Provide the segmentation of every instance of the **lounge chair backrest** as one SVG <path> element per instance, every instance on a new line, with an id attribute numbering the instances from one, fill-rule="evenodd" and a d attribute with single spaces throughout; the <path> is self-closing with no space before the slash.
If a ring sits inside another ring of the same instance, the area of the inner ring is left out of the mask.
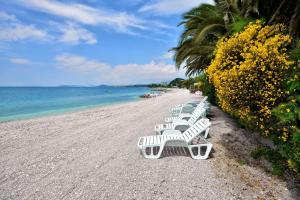
<path id="1" fill-rule="evenodd" d="M 205 103 L 203 102 L 207 101 L 208 97 L 206 96 L 205 95 L 203 99 L 201 99 L 200 103 Z"/>
<path id="2" fill-rule="evenodd" d="M 193 113 L 191 117 L 188 121 L 189 126 L 191 126 L 196 123 L 196 122 L 200 117 L 204 117 L 206 113 L 206 110 L 202 107 L 197 107 Z"/>
<path id="3" fill-rule="evenodd" d="M 197 109 L 202 108 L 205 106 L 205 102 L 202 102 L 202 101 L 194 108 L 196 109 L 192 112 L 195 112 Z"/>
<path id="4" fill-rule="evenodd" d="M 189 143 L 200 134 L 208 128 L 211 124 L 209 120 L 210 119 L 203 118 L 198 121 L 184 132 L 182 135 L 186 142 Z"/>
<path id="5" fill-rule="evenodd" d="M 205 103 L 201 102 L 197 105 L 197 106 L 192 113 L 193 116 L 196 112 L 205 107 Z"/>
<path id="6" fill-rule="evenodd" d="M 192 106 L 197 107 L 200 103 L 200 105 L 203 104 L 207 103 L 207 101 L 208 97 L 206 96 L 205 96 L 199 101 L 193 101 L 186 103 L 189 104 Z M 182 105 L 184 105 L 183 103 Z"/>
<path id="7" fill-rule="evenodd" d="M 204 105 L 208 102 L 206 102 L 208 97 L 206 96 L 202 99 L 201 100 L 196 107 L 196 108 L 203 107 L 203 105 Z"/>

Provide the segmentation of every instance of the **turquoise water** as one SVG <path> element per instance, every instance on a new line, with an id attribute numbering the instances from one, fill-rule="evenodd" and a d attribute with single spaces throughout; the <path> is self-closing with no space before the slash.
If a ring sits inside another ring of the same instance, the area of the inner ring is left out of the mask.
<path id="1" fill-rule="evenodd" d="M 0 87 L 0 121 L 6 121 L 30 118 L 40 116 L 56 114 L 61 113 L 104 105 L 107 105 L 124 102 L 138 100 L 140 95 L 150 91 L 145 87 L 123 87 L 101 86 L 99 87 Z"/>

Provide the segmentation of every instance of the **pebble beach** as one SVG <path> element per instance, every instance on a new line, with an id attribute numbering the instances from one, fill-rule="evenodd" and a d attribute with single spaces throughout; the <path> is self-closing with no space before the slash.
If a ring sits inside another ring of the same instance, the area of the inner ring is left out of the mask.
<path id="1" fill-rule="evenodd" d="M 193 160 L 187 152 L 164 152 L 162 158 L 155 160 L 145 159 L 138 153 L 137 144 L 139 136 L 154 135 L 154 125 L 163 122 L 172 106 L 203 98 L 182 89 L 175 89 L 165 94 L 153 98 L 73 112 L 24 120 L 0 123 L 0 199 L 163 199 L 286 199 L 297 199 L 292 189 L 288 188 L 286 182 L 256 166 L 254 161 L 249 157 L 249 151 L 257 146 L 254 139 L 248 138 L 246 131 L 237 127 L 235 122 L 217 108 L 213 106 L 210 116 L 212 124 L 209 141 L 213 143 L 214 148 L 209 159 L 205 160 Z M 242 163 L 240 157 L 244 158 Z"/>

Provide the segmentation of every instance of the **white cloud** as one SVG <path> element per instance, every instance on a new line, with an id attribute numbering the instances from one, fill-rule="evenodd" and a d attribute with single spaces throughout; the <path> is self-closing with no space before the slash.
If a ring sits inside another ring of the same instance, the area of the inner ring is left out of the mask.
<path id="1" fill-rule="evenodd" d="M 165 60 L 172 59 L 174 55 L 174 52 L 173 51 L 169 51 L 165 53 L 160 57 L 163 59 L 167 59 Z"/>
<path id="2" fill-rule="evenodd" d="M 0 41 L 11 41 L 26 40 L 30 39 L 35 40 L 44 40 L 42 41 L 48 40 L 51 38 L 47 31 L 42 30 L 38 29 L 35 25 L 27 25 L 20 22 L 15 15 L 12 15 L 5 12 L 0 11 L 0 22 L 1 20 L 0 27 L 1 28 L 0 35 Z"/>
<path id="3" fill-rule="evenodd" d="M 81 73 L 92 74 L 96 76 L 98 80 L 98 84 L 102 83 L 109 84 L 117 85 L 138 84 L 157 82 L 166 81 L 170 80 L 176 77 L 184 77 L 184 72 L 176 70 L 174 64 L 169 64 L 162 62 L 151 61 L 150 63 L 142 64 L 125 64 L 113 66 L 100 62 L 96 60 L 91 60 L 81 56 L 66 54 L 55 57 L 55 59 L 59 68 L 72 72 Z"/>
<path id="4" fill-rule="evenodd" d="M 4 20 L 4 21 L 8 20 L 11 21 L 17 21 L 16 17 L 13 15 L 11 15 L 5 12 L 1 11 L 0 12 L 0 20 Z"/>
<path id="5" fill-rule="evenodd" d="M 142 64 L 130 64 L 118 65 L 113 68 L 111 77 L 112 77 L 113 84 L 128 84 L 149 83 L 167 81 L 171 80 L 179 76 L 179 77 L 183 77 L 183 73 L 176 70 L 174 65 L 172 64 L 166 64 L 165 62 L 161 62 L 151 61 L 150 63 Z"/>
<path id="6" fill-rule="evenodd" d="M 103 10 L 105 9 L 95 8 L 77 3 L 67 3 L 59 2 L 55 0 L 19 0 L 22 4 L 28 8 L 54 15 L 66 18 L 83 24 L 90 25 L 104 25 L 108 27 L 112 28 L 120 32 L 132 33 L 132 29 L 146 29 L 144 21 L 132 15 L 125 12 L 118 12 L 118 13 L 111 11 Z"/>
<path id="7" fill-rule="evenodd" d="M 73 23 L 69 22 L 69 23 L 57 25 L 57 27 L 62 34 L 59 38 L 59 42 L 60 41 L 67 44 L 76 45 L 80 43 L 92 44 L 96 44 L 97 42 L 97 40 L 93 33 Z"/>
<path id="8" fill-rule="evenodd" d="M 26 25 L 22 23 L 18 20 L 16 16 L 8 14 L 4 12 L 0 12 L 0 21 L 4 21 L 0 25 L 1 30 L 0 35 L 0 41 L 12 41 L 27 40 L 29 39 L 33 40 L 48 41 L 58 41 L 67 44 L 76 45 L 81 43 L 92 44 L 96 44 L 97 40 L 93 33 L 72 22 L 63 23 L 49 22 L 47 30 L 42 30 L 38 28 L 34 25 Z"/>
<path id="9" fill-rule="evenodd" d="M 188 10 L 201 4 L 202 3 L 208 3 L 212 4 L 215 2 L 212 0 L 152 0 L 151 2 L 143 6 L 138 10 L 141 12 L 145 12 L 157 15 L 164 15 L 179 14 L 188 11 Z"/>
<path id="10" fill-rule="evenodd" d="M 62 69 L 69 71 L 77 72 L 80 73 L 101 72 L 105 72 L 110 70 L 110 66 L 108 64 L 92 60 L 90 60 L 86 58 L 81 56 L 77 56 L 68 54 L 64 54 L 56 57 L 55 58 L 56 63 L 57 61 L 57 66 Z"/>
<path id="11" fill-rule="evenodd" d="M 20 23 L 15 23 L 11 24 L 2 26 L 1 24 L 0 39 L 0 41 L 14 41 L 31 39 L 40 40 L 45 40 L 43 41 L 50 39 L 50 36 L 46 31 L 37 29 L 34 25 L 24 25 Z"/>
<path id="12" fill-rule="evenodd" d="M 23 58 L 19 58 L 16 57 L 12 58 L 9 59 L 11 63 L 23 65 L 26 65 L 32 63 L 28 60 Z"/>

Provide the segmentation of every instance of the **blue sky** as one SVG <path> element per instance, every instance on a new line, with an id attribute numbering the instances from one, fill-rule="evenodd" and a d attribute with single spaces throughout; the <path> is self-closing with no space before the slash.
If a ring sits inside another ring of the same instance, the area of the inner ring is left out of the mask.
<path id="1" fill-rule="evenodd" d="M 138 84 L 167 81 L 177 77 L 184 77 L 184 71 L 176 71 L 172 59 L 172 53 L 167 51 L 176 45 L 181 29 L 176 26 L 181 20 L 181 14 L 189 9 L 202 3 L 211 3 L 213 0 L 59 0 L 15 0 L 7 1 L 1 0 L 0 15 L 0 86 L 45 86 L 68 85 L 89 85 L 108 84 L 117 85 Z"/>

